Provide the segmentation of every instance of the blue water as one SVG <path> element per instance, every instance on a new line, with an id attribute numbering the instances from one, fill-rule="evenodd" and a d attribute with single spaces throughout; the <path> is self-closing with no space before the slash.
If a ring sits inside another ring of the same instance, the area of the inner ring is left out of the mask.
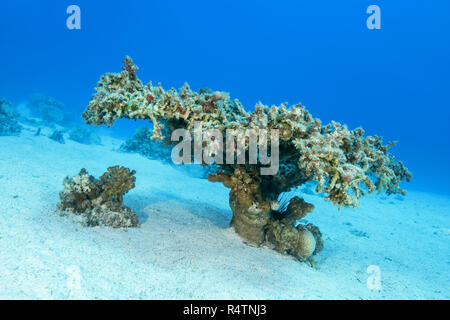
<path id="1" fill-rule="evenodd" d="M 314 116 L 326 122 L 333 120 L 348 124 L 350 128 L 363 126 L 368 134 L 382 135 L 386 141 L 397 140 L 401 142 L 391 150 L 415 174 L 412 183 L 403 187 L 450 194 L 450 176 L 449 161 L 450 147 L 448 128 L 450 100 L 450 30 L 449 26 L 450 2 L 446 1 L 296 1 L 124 1 L 18 1 L 1 1 L 0 8 L 0 95 L 18 104 L 34 93 L 44 93 L 63 102 L 70 111 L 80 115 L 89 101 L 101 73 L 120 71 L 122 58 L 129 54 L 141 69 L 139 75 L 143 81 L 161 82 L 164 87 L 179 87 L 186 81 L 195 89 L 206 87 L 230 92 L 250 110 L 258 100 L 268 104 L 293 103 L 302 102 Z M 69 30 L 66 26 L 66 7 L 76 3 L 81 9 L 81 30 Z M 366 7 L 376 3 L 381 9 L 381 30 L 369 30 L 366 26 Z M 129 122 L 121 122 L 114 130 L 130 136 L 135 127 Z"/>

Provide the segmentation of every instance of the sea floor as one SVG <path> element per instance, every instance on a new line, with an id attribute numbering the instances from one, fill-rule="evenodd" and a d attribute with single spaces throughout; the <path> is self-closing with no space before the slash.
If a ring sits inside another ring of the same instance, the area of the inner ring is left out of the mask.
<path id="1" fill-rule="evenodd" d="M 297 193 L 317 207 L 306 219 L 320 227 L 325 241 L 325 249 L 316 257 L 317 267 L 313 268 L 268 249 L 247 246 L 228 226 L 232 214 L 228 204 L 228 190 L 222 185 L 188 175 L 172 166 L 137 155 L 117 152 L 121 140 L 103 136 L 103 146 L 85 145 L 66 139 L 66 144 L 60 144 L 47 138 L 50 131 L 43 130 L 41 136 L 34 136 L 34 131 L 26 129 L 20 137 L 0 137 L 0 299 L 331 299 L 450 299 L 450 198 L 411 190 L 406 197 L 374 195 L 361 199 L 359 210 L 345 209 L 340 211 L 307 188 L 301 188 Z M 64 176 L 77 174 L 83 166 L 91 175 L 98 176 L 112 165 L 123 165 L 137 171 L 136 187 L 125 196 L 125 204 L 137 211 L 142 227 L 134 229 L 85 228 L 69 217 L 61 217 L 55 209 Z"/>

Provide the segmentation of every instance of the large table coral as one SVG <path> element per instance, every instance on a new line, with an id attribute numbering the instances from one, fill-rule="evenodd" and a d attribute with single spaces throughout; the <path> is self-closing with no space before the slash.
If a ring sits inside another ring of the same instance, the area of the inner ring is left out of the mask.
<path id="1" fill-rule="evenodd" d="M 276 129 L 279 133 L 279 170 L 274 175 L 262 175 L 260 169 L 266 165 L 250 163 L 247 159 L 244 163 L 222 164 L 217 172 L 209 177 L 210 181 L 221 182 L 230 189 L 230 206 L 233 212 L 231 225 L 241 237 L 251 244 L 258 245 L 265 243 L 283 253 L 291 254 L 301 260 L 309 259 L 321 249 L 323 245 L 319 229 L 312 225 L 296 225 L 296 221 L 313 210 L 313 206 L 295 197 L 286 205 L 280 207 L 278 200 L 281 194 L 310 181 L 317 181 L 316 191 L 326 194 L 325 200 L 331 201 L 340 207 L 347 206 L 357 207 L 359 198 L 366 193 L 384 190 L 389 194 L 406 192 L 398 184 L 403 180 L 410 180 L 411 174 L 401 162 L 397 162 L 388 151 L 395 143 L 383 145 L 381 136 L 365 136 L 362 128 L 350 130 L 344 125 L 334 122 L 324 125 L 299 104 L 289 107 L 285 104 L 269 107 L 260 103 L 249 113 L 237 99 L 231 100 L 227 93 L 202 89 L 194 93 L 186 83 L 179 91 L 172 89 L 165 91 L 159 83 L 156 87 L 150 82 L 145 86 L 137 76 L 138 68 L 128 56 L 120 73 L 107 73 L 102 76 L 95 93 L 82 117 L 87 124 L 112 126 L 118 118 L 150 120 L 153 124 L 153 138 L 173 144 L 170 134 L 173 130 L 181 128 L 193 130 L 196 123 L 201 123 L 203 129 L 217 129 L 224 133 L 229 129 Z"/>

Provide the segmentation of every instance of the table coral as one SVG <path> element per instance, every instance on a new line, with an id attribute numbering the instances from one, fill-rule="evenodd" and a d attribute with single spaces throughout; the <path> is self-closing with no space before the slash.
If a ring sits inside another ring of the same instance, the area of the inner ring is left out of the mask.
<path id="1" fill-rule="evenodd" d="M 135 171 L 124 167 L 115 166 L 110 168 L 98 179 L 88 174 L 85 168 L 81 169 L 80 173 L 72 178 L 68 177 L 64 178 L 64 189 L 60 194 L 60 202 L 57 206 L 59 210 L 75 213 L 84 217 L 86 225 L 91 226 L 104 225 L 116 228 L 127 227 L 135 227 L 139 225 L 138 217 L 131 209 L 123 205 L 123 195 L 125 194 L 135 186 Z"/>
<path id="2" fill-rule="evenodd" d="M 406 193 L 398 184 L 403 180 L 411 180 L 411 174 L 403 164 L 397 161 L 388 151 L 395 143 L 383 145 L 381 136 L 364 136 L 363 129 L 348 130 L 347 126 L 335 122 L 325 125 L 315 118 L 300 104 L 289 107 L 285 104 L 271 107 L 258 103 L 252 112 L 247 112 L 237 99 L 231 100 L 228 93 L 203 89 L 194 93 L 186 83 L 179 91 L 172 88 L 166 92 L 159 83 L 156 87 L 150 82 L 145 86 L 137 76 L 138 67 L 127 56 L 121 73 L 104 73 L 99 82 L 94 95 L 83 115 L 83 119 L 87 124 L 112 126 L 118 118 L 150 120 L 153 124 L 153 139 L 162 140 L 167 144 L 171 144 L 170 134 L 173 130 L 181 128 L 193 131 L 196 123 L 201 122 L 203 129 L 217 129 L 224 133 L 229 129 L 277 129 L 279 133 L 279 171 L 272 175 L 261 175 L 262 164 L 252 164 L 247 160 L 241 164 L 222 164 L 217 172 L 209 177 L 210 181 L 221 182 L 230 189 L 230 206 L 233 212 L 231 225 L 242 238 L 252 245 L 269 244 L 281 252 L 291 254 L 300 260 L 309 259 L 323 247 L 320 230 L 315 225 L 295 226 L 296 220 L 304 217 L 313 207 L 297 197 L 293 199 L 285 211 L 278 211 L 275 205 L 281 194 L 310 181 L 317 182 L 316 192 L 325 194 L 325 200 L 331 201 L 340 208 L 348 206 L 357 207 L 359 198 L 366 193 L 384 190 L 389 194 Z"/>

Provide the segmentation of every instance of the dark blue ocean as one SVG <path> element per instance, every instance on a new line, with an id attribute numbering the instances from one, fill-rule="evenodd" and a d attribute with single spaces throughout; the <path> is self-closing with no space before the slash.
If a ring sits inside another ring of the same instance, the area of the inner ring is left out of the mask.
<path id="1" fill-rule="evenodd" d="M 412 184 L 402 186 L 408 189 L 426 190 L 448 195 L 450 191 L 450 148 L 448 123 L 450 118 L 450 30 L 449 26 L 450 2 L 446 1 L 267 1 L 139 1 L 135 0 L 117 1 L 30 1 L 3 1 L 0 5 L 0 95 L 17 105 L 35 93 L 42 93 L 57 99 L 78 116 L 88 104 L 101 73 L 119 71 L 124 55 L 130 55 L 140 68 L 139 76 L 144 81 L 161 82 L 164 87 L 180 87 L 187 81 L 194 90 L 205 87 L 229 92 L 250 110 L 259 101 L 270 105 L 284 102 L 304 104 L 312 114 L 327 123 L 333 120 L 347 124 L 351 128 L 362 126 L 369 135 L 382 135 L 386 141 L 398 140 L 399 144 L 390 150 L 414 173 Z M 73 3 L 81 8 L 81 30 L 68 30 L 66 9 Z M 373 3 L 381 8 L 381 29 L 368 29 L 366 8 Z M 131 136 L 137 126 L 133 123 L 122 121 L 112 131 L 125 137 Z"/>

